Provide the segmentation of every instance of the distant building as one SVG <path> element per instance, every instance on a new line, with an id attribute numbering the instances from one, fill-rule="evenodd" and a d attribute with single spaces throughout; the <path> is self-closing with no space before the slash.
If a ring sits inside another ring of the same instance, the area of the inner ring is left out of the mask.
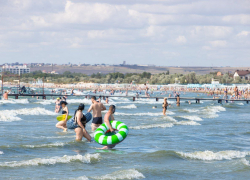
<path id="1" fill-rule="evenodd" d="M 234 74 L 234 80 L 238 77 L 242 78 L 240 79 L 250 80 L 250 71 L 248 70 L 236 70 Z"/>
<path id="2" fill-rule="evenodd" d="M 30 68 L 27 68 L 27 65 L 19 66 L 15 66 L 5 65 L 2 67 L 2 71 L 5 72 L 9 72 L 13 74 L 19 74 L 19 75 L 21 74 L 30 73 Z"/>
<path id="3" fill-rule="evenodd" d="M 222 72 L 217 72 L 217 76 L 223 76 Z"/>
<path id="4" fill-rule="evenodd" d="M 123 61 L 123 65 L 126 65 L 126 61 Z"/>
<path id="5" fill-rule="evenodd" d="M 2 73 L 2 67 L 0 67 L 0 73 Z"/>

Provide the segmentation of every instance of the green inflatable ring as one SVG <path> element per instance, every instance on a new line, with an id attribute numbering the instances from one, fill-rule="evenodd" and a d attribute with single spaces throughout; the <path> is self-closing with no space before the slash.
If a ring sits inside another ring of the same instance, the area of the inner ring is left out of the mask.
<path id="1" fill-rule="evenodd" d="M 110 121 L 111 127 L 119 131 L 117 133 L 110 136 L 109 136 L 106 134 L 109 129 L 109 128 L 106 124 L 106 123 L 103 124 L 96 129 L 94 136 L 95 141 L 100 144 L 103 145 L 112 145 L 117 144 L 124 140 L 127 137 L 129 130 L 127 126 L 127 125 L 122 122 L 118 121 Z"/>

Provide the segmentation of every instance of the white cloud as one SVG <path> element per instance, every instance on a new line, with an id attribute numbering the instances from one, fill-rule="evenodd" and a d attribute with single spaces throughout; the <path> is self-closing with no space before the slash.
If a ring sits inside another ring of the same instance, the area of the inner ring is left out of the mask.
<path id="1" fill-rule="evenodd" d="M 241 31 L 241 32 L 236 35 L 238 36 L 248 36 L 250 33 L 250 31 Z"/>
<path id="2" fill-rule="evenodd" d="M 176 38 L 176 42 L 180 44 L 185 44 L 187 41 L 185 37 L 186 36 L 178 36 L 178 38 Z"/>
<path id="3" fill-rule="evenodd" d="M 227 42 L 222 40 L 218 40 L 214 41 L 210 41 L 209 43 L 214 47 L 225 47 L 227 44 Z"/>
<path id="4" fill-rule="evenodd" d="M 121 59 L 125 60 L 129 63 L 146 63 L 150 64 L 153 58 L 155 64 L 159 64 L 168 56 L 176 59 L 168 65 L 182 65 L 183 59 L 189 59 L 196 63 L 201 63 L 200 59 L 204 57 L 209 51 L 209 56 L 214 58 L 215 63 L 224 65 L 224 58 L 229 60 L 228 62 L 236 63 L 230 60 L 234 57 L 244 60 L 250 56 L 249 52 L 250 46 L 249 40 L 250 28 L 250 1 L 242 0 L 236 1 L 218 0 L 140 0 L 136 1 L 130 0 L 87 0 L 83 1 L 69 0 L 44 0 L 40 1 L 26 0 L 9 0 L 7 1 L 0 1 L 0 37 L 1 43 L 0 56 L 4 59 L 16 61 L 16 58 L 27 61 L 40 61 L 46 59 L 51 62 L 55 56 L 63 62 L 67 62 L 72 55 L 82 57 L 89 63 L 100 63 L 104 61 L 108 63 L 117 63 L 117 59 Z M 220 60 L 216 59 L 217 54 L 212 50 L 220 47 Z M 28 56 L 31 47 L 34 54 L 41 54 L 34 57 Z M 20 52 L 18 53 L 8 53 L 10 52 Z M 74 62 L 74 58 L 70 59 Z M 205 66 L 207 62 L 203 62 Z"/>

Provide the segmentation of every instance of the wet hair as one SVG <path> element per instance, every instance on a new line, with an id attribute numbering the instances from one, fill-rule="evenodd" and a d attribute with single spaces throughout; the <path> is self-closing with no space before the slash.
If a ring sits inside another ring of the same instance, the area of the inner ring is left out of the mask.
<path id="1" fill-rule="evenodd" d="M 96 100 L 96 96 L 92 96 L 91 99 Z"/>
<path id="2" fill-rule="evenodd" d="M 116 109 L 115 105 L 110 105 L 109 110 L 113 110 L 112 111 L 114 114 Z"/>
<path id="3" fill-rule="evenodd" d="M 65 101 L 61 101 L 60 104 L 60 105 L 65 104 L 65 105 L 69 104 Z"/>
<path id="4" fill-rule="evenodd" d="M 85 106 L 85 105 L 81 103 L 81 105 L 80 103 L 77 110 L 82 110 L 80 111 L 84 110 Z"/>

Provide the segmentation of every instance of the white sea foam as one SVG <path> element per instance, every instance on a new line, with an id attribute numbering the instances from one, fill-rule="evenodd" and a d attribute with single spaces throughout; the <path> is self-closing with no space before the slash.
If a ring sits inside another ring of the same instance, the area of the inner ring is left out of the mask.
<path id="1" fill-rule="evenodd" d="M 97 176 L 91 177 L 91 178 L 99 180 L 117 180 L 130 179 L 128 180 L 133 179 L 141 179 L 146 177 L 141 173 L 135 169 L 128 169 L 126 170 L 116 171 L 110 174 L 108 174 L 101 176 Z"/>
<path id="2" fill-rule="evenodd" d="M 80 104 L 81 103 L 90 105 L 91 103 L 92 105 L 91 99 L 67 99 L 67 103 L 72 104 Z"/>
<path id="3" fill-rule="evenodd" d="M 202 121 L 202 119 L 200 117 L 196 116 L 179 116 L 179 117 L 193 121 Z"/>
<path id="4" fill-rule="evenodd" d="M 29 103 L 28 99 L 9 99 L 7 100 L 0 100 L 0 103 L 5 104 L 29 104 Z"/>
<path id="5" fill-rule="evenodd" d="M 0 155 L 5 153 L 1 151 L 0 150 Z"/>
<path id="6" fill-rule="evenodd" d="M 23 147 L 34 148 L 50 147 L 61 147 L 65 145 L 65 143 L 57 142 L 56 143 L 48 144 L 33 145 L 22 145 Z"/>
<path id="7" fill-rule="evenodd" d="M 72 180 L 74 179 L 75 180 L 89 180 L 88 177 L 84 176 L 83 176 L 76 178 L 72 178 Z M 71 178 L 69 179 L 71 180 Z"/>
<path id="8" fill-rule="evenodd" d="M 177 122 L 177 120 L 170 116 L 164 116 L 164 119 L 166 119 L 173 122 Z"/>
<path id="9" fill-rule="evenodd" d="M 202 125 L 194 121 L 177 121 L 179 122 L 175 122 L 174 124 L 179 125 Z"/>
<path id="10" fill-rule="evenodd" d="M 184 111 L 191 112 L 189 113 L 199 112 L 199 109 L 184 109 Z"/>
<path id="11" fill-rule="evenodd" d="M 241 161 L 244 165 L 249 166 L 250 166 L 249 161 L 248 161 L 244 158 L 242 159 L 241 160 Z"/>
<path id="12" fill-rule="evenodd" d="M 80 161 L 84 163 L 90 163 L 93 161 L 99 160 L 100 158 L 100 154 L 96 153 L 98 154 L 85 154 L 84 156 L 80 155 L 69 156 L 65 155 L 62 157 L 54 157 L 47 159 L 36 158 L 34 159 L 21 161 L 17 162 L 19 161 L 6 162 L 0 163 L 0 167 L 12 167 L 29 166 L 47 165 L 51 165 L 59 163 L 69 163 L 73 161 Z"/>
<path id="13" fill-rule="evenodd" d="M 204 115 L 204 118 L 215 118 L 219 116 L 220 115 L 216 114 L 222 111 L 226 111 L 226 109 L 224 107 L 220 106 L 209 106 L 204 109 L 199 112 Z"/>
<path id="14" fill-rule="evenodd" d="M 149 112 L 145 113 L 124 113 L 116 112 L 116 115 L 125 116 L 162 116 L 162 115 L 161 111 L 160 113 L 153 113 Z M 172 112 L 170 112 L 172 111 L 167 111 L 166 114 L 171 115 L 176 114 Z"/>
<path id="15" fill-rule="evenodd" d="M 228 151 L 211 152 L 213 151 L 199 151 L 191 153 L 187 153 L 179 152 L 177 153 L 179 154 L 183 157 L 193 159 L 209 161 L 216 160 L 229 160 L 237 158 L 243 158 L 249 155 L 250 155 L 250 151 L 246 152 L 235 151 L 231 150 L 226 150 Z"/>
<path id="16" fill-rule="evenodd" d="M 134 104 L 130 104 L 132 105 L 122 106 L 118 106 L 119 109 L 136 109 L 138 107 Z"/>
<path id="17" fill-rule="evenodd" d="M 22 119 L 16 116 L 21 115 L 57 115 L 56 113 L 45 109 L 46 108 L 35 107 L 37 108 L 28 108 L 11 110 L 6 110 L 0 111 L 0 121 L 8 121 L 8 122 L 21 120 Z"/>
<path id="18" fill-rule="evenodd" d="M 167 123 L 163 124 L 155 124 L 145 125 L 133 126 L 129 128 L 131 129 L 145 129 L 158 128 L 162 128 L 173 127 L 173 124 L 171 123 Z"/>

